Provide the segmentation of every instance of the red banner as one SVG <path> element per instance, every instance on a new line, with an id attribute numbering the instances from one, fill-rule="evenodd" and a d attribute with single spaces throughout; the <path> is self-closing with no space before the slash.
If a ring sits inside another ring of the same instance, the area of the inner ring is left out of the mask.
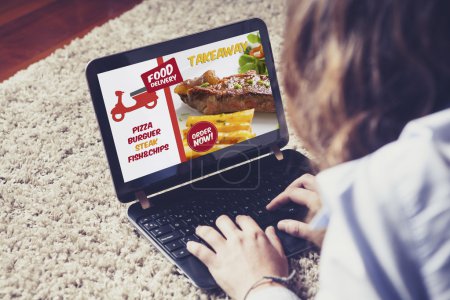
<path id="1" fill-rule="evenodd" d="M 148 92 L 151 93 L 178 83 L 182 82 L 183 80 L 176 62 L 175 58 L 172 58 L 167 61 L 148 71 L 140 75 L 145 85 Z"/>

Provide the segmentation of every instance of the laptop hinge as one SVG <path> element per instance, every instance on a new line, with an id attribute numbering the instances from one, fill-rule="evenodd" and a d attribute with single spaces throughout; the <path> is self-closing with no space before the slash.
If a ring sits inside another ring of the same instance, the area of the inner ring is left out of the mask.
<path id="1" fill-rule="evenodd" d="M 146 194 L 142 191 L 139 191 L 135 193 L 136 198 L 138 199 L 140 204 L 141 204 L 142 209 L 147 209 L 151 207 L 151 204 L 149 199 Z"/>
<path id="2" fill-rule="evenodd" d="M 278 160 L 283 160 L 283 154 L 280 149 L 277 145 L 272 145 L 271 147 L 272 151 L 277 159 Z"/>

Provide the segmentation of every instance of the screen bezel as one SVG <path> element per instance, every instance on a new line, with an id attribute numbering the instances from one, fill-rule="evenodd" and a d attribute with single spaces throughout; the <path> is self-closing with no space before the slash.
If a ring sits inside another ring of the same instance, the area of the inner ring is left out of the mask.
<path id="1" fill-rule="evenodd" d="M 90 61 L 86 68 L 86 75 L 94 108 L 97 118 L 114 185 L 118 199 L 122 202 L 129 202 L 136 199 L 135 192 L 144 191 L 146 195 L 150 195 L 208 174 L 218 171 L 218 161 L 220 161 L 220 169 L 226 168 L 245 161 L 270 152 L 272 146 L 283 147 L 288 143 L 288 133 L 272 52 L 267 27 L 261 19 L 254 18 L 225 26 L 132 50 L 107 56 Z M 268 71 L 279 124 L 278 129 L 232 146 L 214 152 L 149 174 L 128 182 L 124 182 L 111 130 L 109 124 L 108 117 L 98 79 L 98 74 L 137 63 L 215 42 L 259 30 L 262 43 L 265 52 L 266 64 Z M 236 155 L 237 152 L 243 155 Z"/>

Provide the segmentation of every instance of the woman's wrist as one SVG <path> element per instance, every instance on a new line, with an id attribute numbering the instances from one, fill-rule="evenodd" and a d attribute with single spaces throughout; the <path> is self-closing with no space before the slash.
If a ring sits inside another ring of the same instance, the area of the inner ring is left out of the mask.
<path id="1" fill-rule="evenodd" d="M 272 280 L 267 279 L 259 283 L 255 286 L 250 287 L 249 289 L 243 297 L 242 299 L 245 300 L 247 300 L 251 298 L 251 294 L 255 293 L 264 289 L 266 289 L 272 287 L 281 287 L 285 288 L 285 285 L 282 284 L 277 282 L 272 281 Z"/>
<path id="2" fill-rule="evenodd" d="M 294 269 L 287 277 L 269 276 L 264 276 L 259 280 L 257 281 L 248 289 L 243 298 L 243 300 L 247 299 L 250 293 L 258 289 L 261 290 L 263 285 L 265 288 L 272 287 L 281 287 L 286 288 L 286 284 L 293 279 L 296 272 Z"/>

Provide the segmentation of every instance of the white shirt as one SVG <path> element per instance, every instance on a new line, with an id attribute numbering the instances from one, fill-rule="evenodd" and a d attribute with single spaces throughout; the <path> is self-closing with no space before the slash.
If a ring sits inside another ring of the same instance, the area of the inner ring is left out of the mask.
<path id="1" fill-rule="evenodd" d="M 325 213 L 329 220 L 329 224 L 321 255 L 319 299 L 450 299 L 450 108 L 409 123 L 403 131 L 398 140 L 361 159 L 346 163 L 320 173 L 317 178 Z"/>
<path id="2" fill-rule="evenodd" d="M 349 162 L 321 172 L 317 177 L 323 208 L 311 224 L 317 227 L 329 224 L 322 249 L 320 267 L 320 287 L 316 299 L 450 299 L 450 108 L 411 122 L 405 127 L 399 139 L 360 159 Z M 271 294 L 271 299 L 292 299 L 285 297 L 277 297 Z M 269 299 L 258 293 L 258 299 Z"/>

